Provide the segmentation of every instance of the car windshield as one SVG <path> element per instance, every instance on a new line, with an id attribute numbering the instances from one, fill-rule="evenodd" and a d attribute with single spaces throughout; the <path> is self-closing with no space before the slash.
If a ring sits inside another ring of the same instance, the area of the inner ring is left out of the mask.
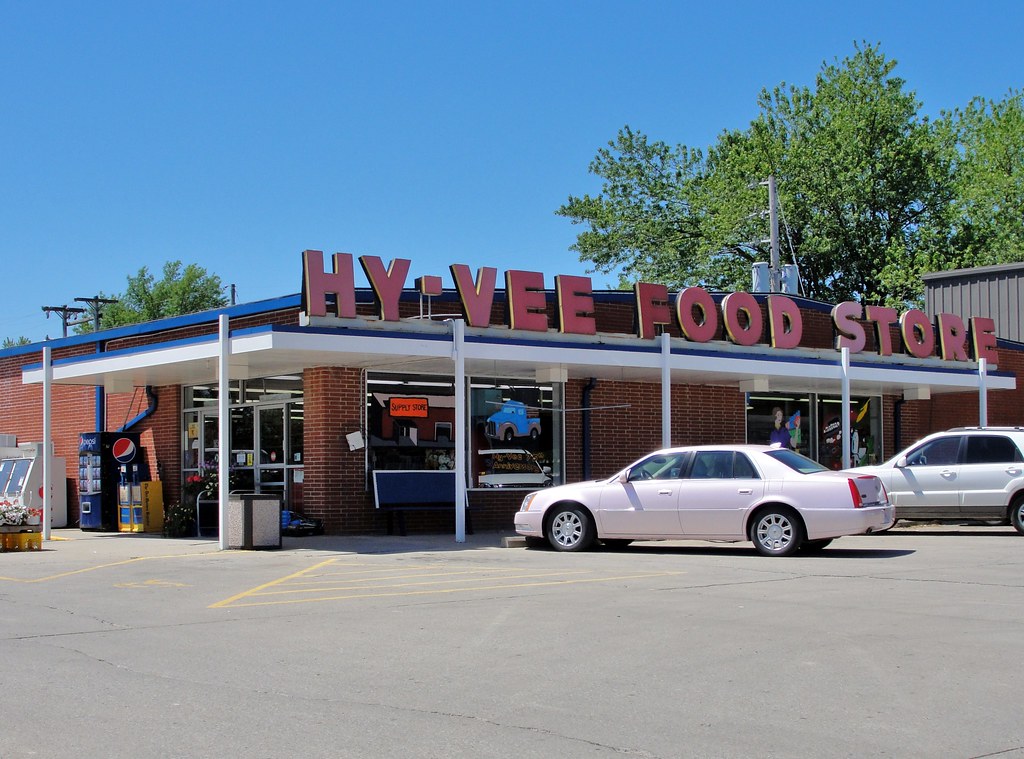
<path id="1" fill-rule="evenodd" d="M 779 448 L 766 451 L 765 455 L 774 459 L 794 470 L 803 474 L 808 474 L 823 471 L 828 471 L 827 467 L 801 454 L 791 450 Z"/>

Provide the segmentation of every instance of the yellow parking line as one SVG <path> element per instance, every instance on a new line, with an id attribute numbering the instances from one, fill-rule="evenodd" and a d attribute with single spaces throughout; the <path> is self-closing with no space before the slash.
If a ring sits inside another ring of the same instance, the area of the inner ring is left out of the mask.
<path id="1" fill-rule="evenodd" d="M 43 582 L 88 572 L 150 560 L 172 558 L 183 558 L 208 554 L 179 554 L 171 555 L 144 557 L 136 557 L 116 562 L 101 564 L 42 577 L 25 579 L 5 576 L 0 576 L 0 581 L 19 583 L 34 583 Z"/>
<path id="2" fill-rule="evenodd" d="M 296 577 L 300 577 L 311 572 L 320 567 L 328 565 L 336 561 L 336 559 L 328 559 L 320 563 L 299 571 L 287 576 L 269 582 L 247 591 L 245 591 L 222 601 L 212 604 L 207 608 L 217 608 L 225 606 L 242 597 L 282 583 L 288 580 Z"/>
<path id="3" fill-rule="evenodd" d="M 574 572 L 543 573 L 538 575 L 513 575 L 504 579 L 513 580 L 534 577 L 544 577 L 554 573 L 562 578 L 535 582 L 495 582 L 479 585 L 465 585 L 455 588 L 436 587 L 447 581 L 430 581 L 426 583 L 409 582 L 376 587 L 364 587 L 353 593 L 331 594 L 339 590 L 350 591 L 352 587 L 290 589 L 282 586 L 290 580 L 307 575 L 318 568 L 331 564 L 334 560 L 327 560 L 310 568 L 262 585 L 213 604 L 208 608 L 245 607 L 390 597 L 438 595 L 465 592 L 474 592 L 590 583 L 652 578 L 685 574 L 681 571 L 654 572 L 625 575 L 590 577 L 564 577 Z M 293 596 L 303 594 L 301 598 L 278 598 L 267 600 L 244 600 L 269 596 L 286 595 Z M 421 586 L 425 584 L 436 586 L 428 589 L 397 590 L 412 585 Z M 466 577 L 451 582 L 467 582 Z M 391 577 L 378 579 L 403 579 Z M 485 569 L 476 574 L 484 574 Z M 275 588 L 270 592 L 265 592 L 270 588 Z M 313 593 L 317 594 L 313 597 L 308 596 Z M 412 580 L 413 576 L 406 578 Z"/>
<path id="4" fill-rule="evenodd" d="M 391 579 L 402 579 L 406 577 L 418 577 L 423 578 L 436 577 L 477 576 L 481 574 L 498 574 L 502 572 L 514 573 L 521 573 L 520 569 L 511 567 L 506 569 L 496 568 L 488 568 L 418 573 L 414 569 L 411 573 L 408 568 L 382 569 L 377 572 L 364 572 L 348 573 L 340 572 L 323 573 L 307 581 L 289 583 L 290 586 L 298 585 L 312 587 L 319 585 L 330 584 L 342 580 L 355 583 Z M 579 574 L 590 573 L 590 570 L 569 570 L 557 572 L 559 574 Z M 357 578 L 353 575 L 363 575 Z"/>
<path id="5" fill-rule="evenodd" d="M 374 585 L 366 589 L 387 588 L 394 588 L 461 583 L 473 580 L 465 577 L 453 577 L 449 579 L 419 581 L 419 578 L 437 577 L 445 575 L 430 574 L 426 575 L 409 575 L 405 577 L 369 577 L 354 581 L 348 585 L 334 585 L 335 581 L 325 586 L 311 587 L 304 583 L 298 589 L 293 589 L 293 584 L 281 589 L 276 589 L 268 592 L 252 591 L 248 595 L 266 596 L 284 594 L 312 593 L 342 590 L 354 590 L 360 587 L 359 583 L 372 583 L 377 581 L 409 579 L 414 581 L 406 582 L 390 582 L 386 584 Z M 554 576 L 563 576 L 575 573 L 557 572 L 545 572 L 541 573 L 525 573 L 497 578 L 501 580 L 512 579 L 538 578 Z M 485 569 L 477 572 L 458 572 L 453 574 L 461 575 L 472 574 L 476 576 L 487 573 Z M 485 579 L 495 579 L 490 577 Z"/>

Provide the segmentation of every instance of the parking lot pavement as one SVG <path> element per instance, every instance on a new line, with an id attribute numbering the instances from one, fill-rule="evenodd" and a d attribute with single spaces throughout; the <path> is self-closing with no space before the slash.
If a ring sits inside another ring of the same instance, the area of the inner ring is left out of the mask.
<path id="1" fill-rule="evenodd" d="M 58 530 L 42 552 L 0 554 L 1 756 L 102 757 L 492 757 L 867 756 L 936 757 L 1024 756 L 1024 729 L 1019 718 L 1020 642 L 1024 624 L 1024 539 L 1006 527 L 901 524 L 886 534 L 841 539 L 819 555 L 760 558 L 749 544 L 638 543 L 625 550 L 569 554 L 523 548 L 507 534 L 480 533 L 456 544 L 452 535 L 284 538 L 283 551 L 219 551 L 215 541 Z"/>

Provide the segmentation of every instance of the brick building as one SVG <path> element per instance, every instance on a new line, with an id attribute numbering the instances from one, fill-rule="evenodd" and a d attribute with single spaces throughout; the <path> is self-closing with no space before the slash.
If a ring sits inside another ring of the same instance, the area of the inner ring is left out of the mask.
<path id="1" fill-rule="evenodd" d="M 494 287 L 495 271 L 451 267 L 455 288 L 443 289 L 439 277 L 422 277 L 411 289 L 404 281 L 409 262 L 398 259 L 386 271 L 377 259 L 361 260 L 372 287 L 355 289 L 343 258 L 324 274 L 322 257 L 305 258 L 302 294 L 0 351 L 0 431 L 27 442 L 44 440 L 44 394 L 50 393 L 50 435 L 56 455 L 65 458 L 69 526 L 79 519 L 78 445 L 81 432 L 128 429 L 140 433 L 152 477 L 161 479 L 166 504 L 180 500 L 184 479 L 219 466 L 226 452 L 235 488 L 280 495 L 285 506 L 322 519 L 329 534 L 371 533 L 385 527 L 374 499 L 373 471 L 453 470 L 467 493 L 475 529 L 510 529 L 524 489 L 481 486 L 495 459 L 512 468 L 516 457 L 483 455 L 490 450 L 527 451 L 559 483 L 607 475 L 665 444 L 766 442 L 780 413 L 795 448 L 830 466 L 881 461 L 926 433 L 958 425 L 1018 425 L 1024 405 L 1015 379 L 1024 366 L 1022 345 L 985 334 L 988 323 L 965 314 L 932 322 L 920 312 L 871 314 L 791 296 L 706 293 L 691 287 L 686 297 L 643 284 L 632 291 L 591 291 L 585 277 L 556 277 L 553 289 L 535 272 L 506 272 L 504 289 Z M 509 429 L 498 439 L 487 422 L 511 400 L 541 422 L 533 433 Z M 409 530 L 452 530 L 451 512 L 409 514 Z M 229 432 L 230 446 L 219 445 L 222 428 Z M 851 351 L 844 366 L 841 344 Z"/>

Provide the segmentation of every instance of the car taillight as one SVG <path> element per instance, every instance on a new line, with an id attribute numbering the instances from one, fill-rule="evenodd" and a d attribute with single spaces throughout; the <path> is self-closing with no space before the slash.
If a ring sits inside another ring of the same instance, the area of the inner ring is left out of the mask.
<path id="1" fill-rule="evenodd" d="M 863 506 L 863 502 L 862 497 L 853 478 L 848 478 L 848 483 L 853 501 L 853 508 L 859 508 Z"/>

